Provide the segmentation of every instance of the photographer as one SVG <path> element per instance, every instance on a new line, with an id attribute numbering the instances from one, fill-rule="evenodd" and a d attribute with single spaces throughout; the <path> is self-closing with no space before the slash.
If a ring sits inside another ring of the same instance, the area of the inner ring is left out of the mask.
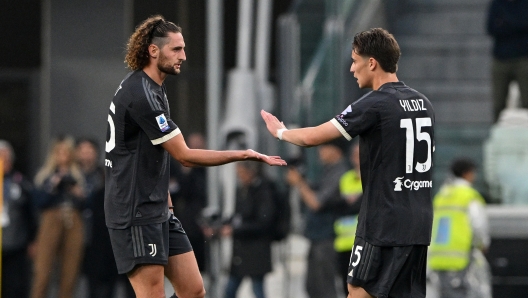
<path id="1" fill-rule="evenodd" d="M 61 259 L 59 297 L 73 297 L 73 292 L 82 258 L 84 230 L 80 211 L 84 202 L 84 181 L 82 173 L 75 162 L 74 155 L 74 140 L 69 137 L 59 137 L 54 141 L 45 163 L 35 177 L 36 195 L 36 204 L 40 212 L 40 225 L 37 236 L 37 251 L 35 257 L 33 283 L 31 298 L 46 297 L 48 285 L 57 254 Z"/>

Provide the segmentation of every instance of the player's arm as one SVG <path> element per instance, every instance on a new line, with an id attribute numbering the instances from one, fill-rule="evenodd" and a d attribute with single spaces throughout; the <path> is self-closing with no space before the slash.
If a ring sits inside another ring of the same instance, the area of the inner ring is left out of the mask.
<path id="1" fill-rule="evenodd" d="M 285 125 L 272 114 L 262 110 L 261 115 L 269 131 L 275 138 L 279 138 L 280 133 L 280 139 L 299 146 L 308 147 L 320 145 L 342 136 L 341 132 L 329 121 L 318 126 L 294 129 L 286 129 Z"/>
<path id="2" fill-rule="evenodd" d="M 266 163 L 269 165 L 275 165 L 279 166 L 286 165 L 286 162 L 278 156 L 269 156 L 262 154 L 250 149 L 244 150 L 238 150 L 220 151 L 212 150 L 192 149 L 188 148 L 182 135 L 183 134 L 179 134 L 161 144 L 164 149 L 183 165 L 187 167 L 204 166 L 216 166 L 236 161 L 249 160 L 257 161 Z"/>

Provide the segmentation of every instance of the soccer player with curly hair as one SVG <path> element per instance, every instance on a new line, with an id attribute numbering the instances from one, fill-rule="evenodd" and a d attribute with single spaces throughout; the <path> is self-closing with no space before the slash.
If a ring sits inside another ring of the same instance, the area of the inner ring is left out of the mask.
<path id="1" fill-rule="evenodd" d="M 185 166 L 214 166 L 242 160 L 252 160 L 274 165 L 286 165 L 280 157 L 261 154 L 250 149 L 226 151 L 205 150 L 188 148 L 179 128 L 171 119 L 164 81 L 167 76 L 179 74 L 182 63 L 186 60 L 185 45 L 181 28 L 158 15 L 148 18 L 138 26 L 130 38 L 125 61 L 132 70 L 119 85 L 110 105 L 108 120 L 105 165 L 105 216 L 119 273 L 127 275 L 138 298 L 164 298 L 164 275 L 169 279 L 178 297 L 183 298 L 196 298 L 205 296 L 204 286 L 190 242 L 180 222 L 170 210 L 172 203 L 168 190 L 169 178 L 169 160 L 171 156 Z"/>

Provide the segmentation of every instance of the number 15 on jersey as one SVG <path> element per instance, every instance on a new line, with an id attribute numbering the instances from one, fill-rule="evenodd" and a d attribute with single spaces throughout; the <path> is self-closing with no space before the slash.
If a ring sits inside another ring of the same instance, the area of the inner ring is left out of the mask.
<path id="1" fill-rule="evenodd" d="M 400 119 L 400 127 L 406 129 L 406 154 L 405 169 L 406 173 L 413 173 L 413 168 L 415 152 L 415 138 L 419 141 L 425 141 L 427 144 L 427 158 L 424 163 L 417 161 L 414 169 L 418 172 L 423 173 L 428 171 L 431 169 L 432 161 L 432 149 L 434 150 L 434 147 L 432 148 L 432 140 L 430 134 L 427 132 L 422 131 L 422 127 L 428 127 L 432 126 L 432 121 L 430 117 L 423 118 L 415 118 L 416 130 L 416 136 L 414 133 L 414 128 L 412 118 Z"/>

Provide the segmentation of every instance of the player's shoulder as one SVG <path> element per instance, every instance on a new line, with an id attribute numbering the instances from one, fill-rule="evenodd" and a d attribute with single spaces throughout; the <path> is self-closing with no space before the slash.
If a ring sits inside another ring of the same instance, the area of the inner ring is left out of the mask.
<path id="1" fill-rule="evenodd" d="M 132 102 L 139 101 L 143 101 L 151 94 L 155 84 L 148 77 L 143 71 L 139 70 L 140 71 L 134 71 L 130 73 L 124 78 L 119 87 L 116 93 L 116 97 L 121 98 L 126 98 L 126 101 Z"/>

